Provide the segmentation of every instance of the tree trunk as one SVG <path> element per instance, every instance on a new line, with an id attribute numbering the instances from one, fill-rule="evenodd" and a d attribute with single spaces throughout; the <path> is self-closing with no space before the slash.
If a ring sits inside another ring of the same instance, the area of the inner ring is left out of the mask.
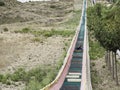
<path id="1" fill-rule="evenodd" d="M 107 54 L 106 58 L 107 57 L 106 61 L 107 63 L 106 62 L 107 66 L 108 67 L 109 67 L 109 63 L 108 56 L 108 50 L 106 56 Z"/>
<path id="2" fill-rule="evenodd" d="M 116 78 L 116 84 L 119 85 L 118 80 L 117 69 L 117 64 L 116 55 L 116 51 L 115 53 L 115 70 L 116 74 L 115 72 Z"/>
<path id="3" fill-rule="evenodd" d="M 107 64 L 107 52 L 106 50 L 105 58 L 106 66 Z"/>
<path id="4" fill-rule="evenodd" d="M 115 62 L 114 57 L 114 53 L 112 51 L 112 75 L 113 79 L 115 79 L 114 72 L 115 74 L 114 67 Z"/>
<path id="5" fill-rule="evenodd" d="M 111 74 L 111 62 L 110 51 L 107 53 L 109 53 L 108 56 L 109 54 L 108 58 L 109 56 L 109 69 Z"/>
<path id="6" fill-rule="evenodd" d="M 108 70 L 110 70 L 110 51 L 108 51 Z"/>

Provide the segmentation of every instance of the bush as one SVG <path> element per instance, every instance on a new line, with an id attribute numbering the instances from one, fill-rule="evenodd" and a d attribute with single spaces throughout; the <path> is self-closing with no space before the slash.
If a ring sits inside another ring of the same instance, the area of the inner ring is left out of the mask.
<path id="1" fill-rule="evenodd" d="M 5 76 L 3 76 L 2 81 L 3 84 L 6 84 L 7 80 L 7 77 Z"/>
<path id="2" fill-rule="evenodd" d="M 30 29 L 28 28 L 23 28 L 21 32 L 22 33 L 26 33 L 30 32 Z"/>
<path id="3" fill-rule="evenodd" d="M 50 31 L 46 31 L 42 34 L 46 37 L 52 37 L 50 36 L 55 35 Z"/>
<path id="4" fill-rule="evenodd" d="M 4 76 L 1 74 L 0 75 L 0 81 L 1 83 Z"/>
<path id="5" fill-rule="evenodd" d="M 95 60 L 104 56 L 105 50 L 100 44 L 98 41 L 94 41 L 90 40 L 90 45 L 89 43 L 90 47 L 90 59 Z"/>
<path id="6" fill-rule="evenodd" d="M 103 65 L 102 68 L 105 68 L 105 65 Z"/>
<path id="7" fill-rule="evenodd" d="M 22 68 L 20 68 L 17 70 L 12 74 L 8 74 L 4 75 L 0 74 L 0 82 L 2 82 L 4 84 L 8 85 L 15 84 L 16 86 L 15 82 L 24 81 L 22 82 L 26 83 L 26 87 L 25 90 L 38 90 L 43 87 L 49 83 L 53 80 L 54 80 L 57 73 L 57 72 L 56 68 L 51 67 L 47 68 L 49 67 L 41 69 L 41 67 L 37 67 L 39 68 L 33 69 L 27 72 Z"/>
<path id="8" fill-rule="evenodd" d="M 18 70 L 14 72 L 15 73 L 11 76 L 11 80 L 14 81 L 21 81 L 19 80 L 24 81 L 26 74 L 25 70 L 21 68 L 18 69 Z"/>
<path id="9" fill-rule="evenodd" d="M 41 87 L 39 82 L 36 80 L 31 80 L 28 84 L 26 88 L 24 89 L 27 90 L 40 90 Z"/>
<path id="10" fill-rule="evenodd" d="M 8 28 L 5 28 L 3 29 L 5 33 L 6 32 L 8 31 Z"/>
<path id="11" fill-rule="evenodd" d="M 91 79 L 93 84 L 97 84 L 102 82 L 101 79 L 101 78 L 96 70 L 92 70 L 91 73 L 92 71 Z"/>
<path id="12" fill-rule="evenodd" d="M 50 8 L 56 8 L 56 6 L 55 5 L 51 5 Z"/>
<path id="13" fill-rule="evenodd" d="M 41 85 L 44 86 L 50 83 L 51 81 L 52 80 L 48 77 L 47 77 L 44 79 L 43 80 Z"/>
<path id="14" fill-rule="evenodd" d="M 17 30 L 13 32 L 17 33 L 26 33 L 30 32 L 30 29 L 28 28 L 24 28 L 21 30 Z"/>
<path id="15" fill-rule="evenodd" d="M 6 82 L 7 85 L 11 85 L 11 83 L 8 79 Z"/>
<path id="16" fill-rule="evenodd" d="M 5 3 L 1 1 L 0 2 L 0 6 L 5 6 Z"/>

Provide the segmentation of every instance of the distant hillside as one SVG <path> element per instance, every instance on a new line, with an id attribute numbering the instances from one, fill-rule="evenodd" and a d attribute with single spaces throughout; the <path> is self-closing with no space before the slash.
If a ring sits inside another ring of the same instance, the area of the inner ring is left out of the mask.
<path id="1" fill-rule="evenodd" d="M 4 3 L 6 7 L 7 6 L 14 6 L 19 3 L 17 0 L 0 0 L 0 3 Z"/>
<path id="2" fill-rule="evenodd" d="M 25 22 L 37 22 L 41 24 L 42 26 L 42 24 L 47 25 L 52 24 L 57 22 L 61 22 L 65 20 L 63 19 L 70 14 L 71 14 L 73 10 L 73 6 L 72 2 L 66 2 L 62 1 L 58 2 L 36 2 L 20 3 L 16 1 L 18 0 L 0 0 L 5 3 L 5 5 L 1 7 L 0 8 L 0 25 L 3 24 L 8 24 L 20 22 L 22 23 Z"/>

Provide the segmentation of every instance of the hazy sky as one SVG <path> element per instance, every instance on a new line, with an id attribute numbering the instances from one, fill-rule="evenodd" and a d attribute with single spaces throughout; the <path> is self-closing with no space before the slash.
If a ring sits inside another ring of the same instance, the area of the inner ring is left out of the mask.
<path id="1" fill-rule="evenodd" d="M 22 2 L 34 1 L 51 1 L 49 0 L 16 0 Z"/>
<path id="2" fill-rule="evenodd" d="M 22 2 L 26 2 L 30 0 L 16 0 Z"/>

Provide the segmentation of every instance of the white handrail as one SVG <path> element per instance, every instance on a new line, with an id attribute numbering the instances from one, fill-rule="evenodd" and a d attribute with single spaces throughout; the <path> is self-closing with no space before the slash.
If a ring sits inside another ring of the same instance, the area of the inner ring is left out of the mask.
<path id="1" fill-rule="evenodd" d="M 88 37 L 87 24 L 87 19 L 86 18 L 87 14 L 85 14 L 85 26 L 84 39 L 84 46 L 83 50 L 84 48 L 83 53 L 83 60 L 82 73 L 82 77 L 81 86 L 81 90 L 92 90 L 91 79 L 90 69 L 90 65 L 89 52 L 89 46 Z M 87 1 L 86 4 L 85 8 L 87 8 Z"/>

